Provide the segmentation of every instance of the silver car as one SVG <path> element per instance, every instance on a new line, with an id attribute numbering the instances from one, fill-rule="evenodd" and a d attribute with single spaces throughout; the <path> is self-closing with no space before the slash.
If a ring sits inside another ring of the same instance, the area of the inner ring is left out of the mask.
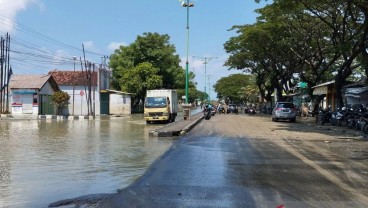
<path id="1" fill-rule="evenodd" d="M 273 108 L 272 115 L 272 121 L 277 121 L 280 119 L 288 120 L 291 122 L 295 122 L 296 120 L 296 110 L 295 105 L 291 102 L 277 102 L 275 107 Z"/>

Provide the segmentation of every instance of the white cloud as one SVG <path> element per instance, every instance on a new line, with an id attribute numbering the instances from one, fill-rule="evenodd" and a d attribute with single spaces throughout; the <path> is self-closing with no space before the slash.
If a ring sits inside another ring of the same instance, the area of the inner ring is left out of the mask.
<path id="1" fill-rule="evenodd" d="M 27 7 L 33 4 L 36 4 L 42 8 L 42 3 L 38 0 L 0 0 L 0 31 L 3 32 L 11 32 L 14 30 L 15 26 L 15 20 L 17 13 L 27 9 Z"/>
<path id="2" fill-rule="evenodd" d="M 96 47 L 94 42 L 92 41 L 84 41 L 83 43 L 85 50 L 86 51 L 96 53 L 100 53 L 101 51 Z"/>
<path id="3" fill-rule="evenodd" d="M 123 46 L 127 46 L 128 44 L 124 42 L 111 42 L 107 47 L 108 50 L 111 51 L 115 51 L 117 48 L 118 50 L 121 45 Z"/>

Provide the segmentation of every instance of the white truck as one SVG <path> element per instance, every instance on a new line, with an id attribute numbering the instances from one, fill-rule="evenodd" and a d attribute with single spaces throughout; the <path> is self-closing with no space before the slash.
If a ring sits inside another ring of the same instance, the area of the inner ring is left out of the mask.
<path id="1" fill-rule="evenodd" d="M 170 89 L 158 89 L 156 90 L 147 90 L 147 92 L 144 104 L 144 118 L 146 123 L 161 122 L 174 122 L 177 115 L 178 109 L 178 104 L 177 91 Z"/>

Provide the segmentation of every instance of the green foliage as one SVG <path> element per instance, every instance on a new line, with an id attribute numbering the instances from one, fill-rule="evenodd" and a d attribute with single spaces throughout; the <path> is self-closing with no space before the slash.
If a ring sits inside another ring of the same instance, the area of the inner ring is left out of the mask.
<path id="1" fill-rule="evenodd" d="M 219 99 L 230 100 L 230 102 L 235 103 L 240 103 L 245 101 L 246 100 L 243 93 L 238 93 L 243 91 L 244 93 L 244 87 L 249 87 L 254 88 L 254 80 L 253 82 L 254 77 L 250 75 L 240 74 L 234 74 L 220 79 L 219 79 L 214 86 L 215 91 L 217 92 L 218 96 Z"/>
<path id="2" fill-rule="evenodd" d="M 57 105 L 58 113 L 59 115 L 61 112 L 61 110 L 68 106 L 69 101 L 70 97 L 68 93 L 63 91 L 57 91 L 51 96 L 52 102 L 56 104 Z"/>
<path id="3" fill-rule="evenodd" d="M 180 59 L 176 52 L 175 46 L 169 43 L 170 38 L 167 34 L 163 35 L 156 33 L 145 33 L 141 36 L 137 36 L 137 40 L 128 46 L 120 46 L 110 57 L 110 61 L 109 65 L 112 70 L 112 85 L 114 89 L 135 93 L 133 99 L 133 105 L 137 105 L 139 101 L 144 99 L 146 90 L 149 89 L 163 88 L 168 89 L 185 89 L 185 70 L 179 65 Z M 191 73 L 189 87 L 196 87 L 192 81 L 195 76 Z"/>
<path id="4" fill-rule="evenodd" d="M 120 79 L 119 78 L 119 83 L 124 83 L 122 84 L 121 85 L 121 90 L 124 91 L 132 93 L 136 96 L 140 97 L 145 96 L 145 93 L 147 89 L 154 89 L 158 88 L 163 85 L 162 84 L 162 77 L 156 74 L 160 71 L 156 68 L 154 68 L 151 64 L 147 62 L 143 62 L 134 67 L 125 70 Z"/>
<path id="5" fill-rule="evenodd" d="M 274 0 L 264 7 L 256 11 L 260 14 L 256 23 L 251 25 L 235 26 L 231 29 L 236 31 L 238 35 L 225 43 L 224 48 L 230 55 L 225 65 L 233 69 L 248 71 L 257 76 L 256 82 L 262 96 L 269 95 L 274 88 L 278 89 L 279 96 L 282 100 L 281 93 L 287 83 L 296 83 L 300 81 L 308 83 L 310 96 L 312 92 L 311 86 L 335 79 L 337 86 L 337 97 L 341 102 L 341 88 L 344 83 L 359 70 L 368 74 L 368 53 L 366 49 L 368 44 L 367 34 L 368 30 L 368 11 L 366 1 L 354 0 L 350 1 L 338 0 Z"/>
<path id="6" fill-rule="evenodd" d="M 128 46 L 122 46 L 111 55 L 110 60 L 110 66 L 112 69 L 113 74 L 112 74 L 115 86 L 118 90 L 124 84 L 119 79 L 122 77 L 126 70 L 145 62 L 151 63 L 154 68 L 158 69 L 157 74 L 162 77 L 162 88 L 172 89 L 177 87 L 176 85 L 177 77 L 186 72 L 179 66 L 180 60 L 179 56 L 176 53 L 175 47 L 169 43 L 169 35 L 161 35 L 157 33 L 144 33 L 143 36 L 137 36 L 136 41 Z"/>

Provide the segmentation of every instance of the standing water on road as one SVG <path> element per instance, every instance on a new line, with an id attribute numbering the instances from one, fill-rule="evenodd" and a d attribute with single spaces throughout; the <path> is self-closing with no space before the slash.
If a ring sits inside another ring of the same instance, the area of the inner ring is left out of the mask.
<path id="1" fill-rule="evenodd" d="M 143 174 L 152 162 L 164 153 L 170 146 L 173 140 L 169 138 L 148 138 L 149 131 L 158 128 L 163 125 L 146 125 L 142 114 L 121 117 L 91 120 L 59 121 L 19 120 L 0 121 L 0 207 L 47 207 L 49 203 L 63 199 L 77 197 L 83 195 L 99 193 L 111 193 L 130 184 Z"/>

